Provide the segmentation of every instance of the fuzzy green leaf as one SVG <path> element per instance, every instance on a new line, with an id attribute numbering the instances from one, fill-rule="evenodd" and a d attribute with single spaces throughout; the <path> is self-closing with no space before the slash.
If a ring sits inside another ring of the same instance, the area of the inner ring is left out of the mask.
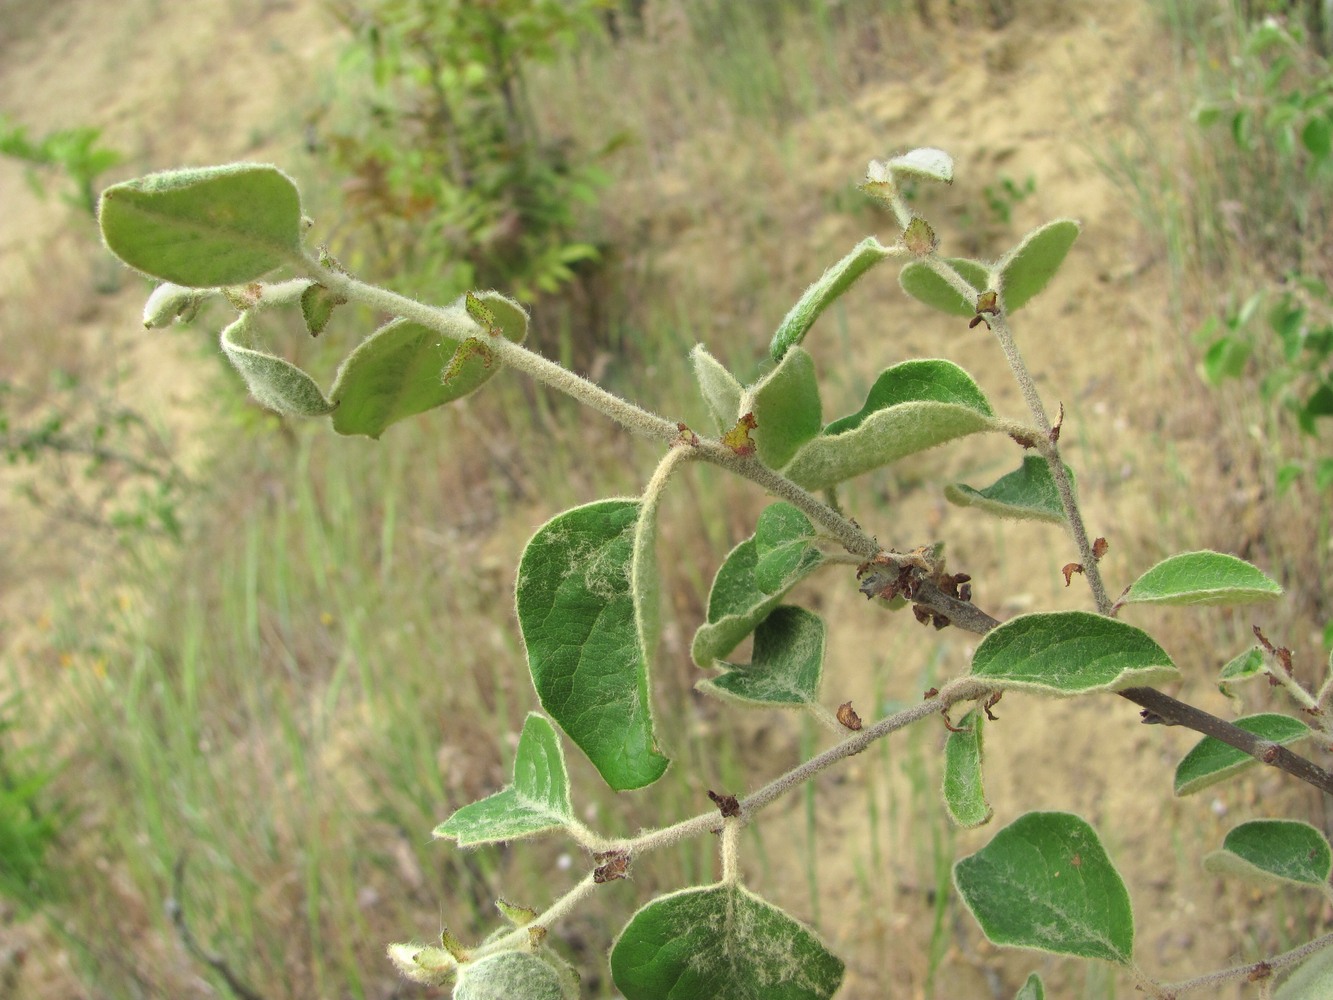
<path id="1" fill-rule="evenodd" d="M 223 329 L 220 339 L 223 351 L 245 381 L 252 396 L 263 405 L 281 414 L 303 416 L 321 416 L 333 411 L 336 405 L 328 400 L 310 375 L 286 360 L 250 346 L 247 342 L 250 331 L 250 318 L 248 312 Z"/>
<path id="2" fill-rule="evenodd" d="M 1110 618 L 1082 611 L 1026 614 L 1001 624 L 986 635 L 973 656 L 972 675 L 998 689 L 1023 689 L 1051 695 L 1063 696 L 1157 684 L 1174 679 L 1178 672 L 1167 653 L 1148 634 L 1135 627 Z"/>
<path id="3" fill-rule="evenodd" d="M 577 984 L 567 977 L 562 976 L 554 966 L 536 955 L 515 951 L 504 951 L 460 965 L 452 1000 L 578 1000 Z"/>
<path id="4" fill-rule="evenodd" d="M 613 945 L 610 958 L 613 981 L 627 1000 L 663 1000 L 667 998 L 725 998 L 729 1000 L 827 1000 L 840 987 L 845 967 L 808 928 L 739 885 L 721 884 L 683 890 L 654 899 L 633 916 Z"/>
<path id="5" fill-rule="evenodd" d="M 727 431 L 734 427 L 741 414 L 740 405 L 743 388 L 737 379 L 701 345 L 696 345 L 690 355 L 696 381 L 719 433 Z"/>
<path id="6" fill-rule="evenodd" d="M 141 272 L 179 285 L 198 288 L 237 285 L 253 281 L 298 256 L 301 249 L 301 211 L 298 190 L 290 178 L 274 166 L 242 163 L 224 166 L 159 172 L 108 187 L 101 196 L 99 221 L 106 246 L 123 261 Z"/>
<path id="7" fill-rule="evenodd" d="M 1044 288 L 1059 268 L 1080 231 L 1080 225 L 1071 219 L 1053 221 L 1031 232 L 996 265 L 1003 304 L 1007 313 L 1016 312 Z"/>
<path id="8" fill-rule="evenodd" d="M 822 428 L 822 410 L 813 359 L 802 347 L 792 346 L 782 360 L 748 395 L 748 400 L 742 400 L 741 408 L 754 413 L 757 425 L 752 434 L 760 460 L 771 468 L 782 468 L 803 444 L 817 436 Z"/>
<path id="9" fill-rule="evenodd" d="M 1014 1000 L 1045 1000 L 1044 984 L 1037 973 L 1032 973 L 1015 996 Z"/>
<path id="10" fill-rule="evenodd" d="M 1210 551 L 1199 551 L 1172 556 L 1155 565 L 1136 580 L 1122 599 L 1122 603 L 1219 605 L 1249 603 L 1273 599 L 1282 594 L 1282 587 L 1248 562 L 1231 555 Z"/>
<path id="11" fill-rule="evenodd" d="M 1177 766 L 1174 778 L 1174 791 L 1177 796 L 1192 794 L 1258 763 L 1255 758 L 1212 737 L 1204 737 L 1187 754 Z M 1306 724 L 1292 717 L 1275 713 L 1261 713 L 1233 721 L 1237 727 L 1279 745 L 1290 745 L 1311 735 L 1311 730 Z"/>
<path id="12" fill-rule="evenodd" d="M 1333 948 L 1325 947 L 1298 967 L 1273 994 L 1273 1000 L 1326 1000 L 1333 995 Z"/>
<path id="13" fill-rule="evenodd" d="M 899 275 L 900 285 L 907 294 L 928 306 L 951 315 L 971 317 L 976 314 L 975 295 L 970 301 L 961 296 L 958 291 L 923 262 L 913 261 L 905 265 Z M 986 290 L 992 277 L 989 265 L 966 258 L 948 258 L 945 262 L 954 268 L 964 280 L 979 293 Z"/>
<path id="14" fill-rule="evenodd" d="M 954 823 L 966 829 L 983 825 L 991 819 L 993 812 L 986 798 L 982 780 L 983 740 L 984 714 L 975 708 L 964 716 L 955 731 L 951 731 L 945 745 L 945 760 L 943 780 L 943 792 L 946 808 Z"/>
<path id="15" fill-rule="evenodd" d="M 300 302 L 302 313 L 308 332 L 314 337 L 323 332 L 331 318 L 334 309 L 340 304 L 344 304 L 346 300 L 323 285 L 312 282 L 301 294 Z"/>
<path id="16" fill-rule="evenodd" d="M 1238 825 L 1226 835 L 1222 849 L 1205 858 L 1204 865 L 1210 871 L 1323 888 L 1333 872 L 1333 852 L 1326 837 L 1316 828 L 1306 823 L 1292 820 L 1255 820 Z"/>
<path id="17" fill-rule="evenodd" d="M 1218 686 L 1220 692 L 1227 697 L 1236 697 L 1230 688 L 1233 683 L 1261 675 L 1266 671 L 1263 650 L 1258 646 L 1254 646 L 1234 658 L 1225 665 L 1220 672 Z"/>
<path id="18" fill-rule="evenodd" d="M 193 289 L 167 282 L 156 287 L 144 304 L 143 325 L 150 329 L 164 327 L 174 322 L 186 323 L 192 320 L 205 300 L 220 293 L 213 289 Z"/>
<path id="19" fill-rule="evenodd" d="M 961 483 L 949 484 L 945 489 L 946 499 L 959 506 L 972 506 L 1002 518 L 1020 520 L 1037 520 L 1063 524 L 1066 518 L 1057 487 L 1045 458 L 1030 455 L 1025 457 L 1020 468 L 1003 476 L 992 484 L 979 490 Z M 1066 465 L 1066 473 L 1073 479 L 1073 472 Z"/>
<path id="20" fill-rule="evenodd" d="M 517 587 L 517 611 L 532 677 L 543 707 L 589 758 L 610 786 L 620 791 L 642 787 L 660 778 L 669 760 L 657 750 L 648 692 L 648 663 L 642 652 L 631 580 L 633 541 L 641 506 L 638 500 L 608 499 L 566 511 L 544 524 L 527 544 L 520 563 Z"/>
<path id="21" fill-rule="evenodd" d="M 710 591 L 707 620 L 696 632 L 692 644 L 692 657 L 699 666 L 709 668 L 738 645 L 777 607 L 787 592 L 822 564 L 823 559 L 802 555 L 792 563 L 786 561 L 792 550 L 783 545 L 782 527 L 796 524 L 780 514 L 771 519 L 772 533 L 766 536 L 765 588 L 759 585 L 757 575 L 760 559 L 760 550 L 755 536 L 745 540 L 732 550 L 719 568 Z M 791 566 L 784 576 L 775 572 L 779 566 Z M 801 528 L 796 527 L 797 534 L 786 540 L 799 542 Z"/>
<path id="22" fill-rule="evenodd" d="M 1134 929 L 1130 899 L 1125 886 L 1092 827 L 1080 817 L 1066 813 L 1028 813 L 997 833 L 986 847 L 954 865 L 954 883 L 988 938 L 994 943 L 1129 965 L 1132 961 Z"/>
<path id="23" fill-rule="evenodd" d="M 342 362 L 330 396 L 339 405 L 332 422 L 336 431 L 347 435 L 362 434 L 376 439 L 393 423 L 468 395 L 496 374 L 501 366 L 486 346 L 490 336 L 468 313 L 461 298 L 441 314 L 450 327 L 448 335 L 404 319 L 392 320 L 365 340 Z M 482 292 L 473 296 L 484 303 L 506 338 L 520 343 L 527 332 L 527 314 L 521 307 L 495 292 Z"/>
<path id="24" fill-rule="evenodd" d="M 770 344 L 770 355 L 773 361 L 780 362 L 791 347 L 799 345 L 819 315 L 869 269 L 889 255 L 890 251 L 872 237 L 866 237 L 849 254 L 829 268 L 818 280 L 807 289 L 781 322 Z"/>
<path id="25" fill-rule="evenodd" d="M 569 786 L 562 748 L 558 736 L 549 721 L 535 713 L 529 713 L 520 737 L 513 769 L 513 783 L 498 793 L 461 808 L 433 831 L 436 838 L 452 838 L 462 847 L 522 838 L 567 825 L 573 817 Z"/>
<path id="26" fill-rule="evenodd" d="M 904 175 L 951 184 L 953 180 L 953 159 L 947 152 L 937 148 L 921 147 L 890 159 L 883 164 L 892 175 Z"/>
<path id="27" fill-rule="evenodd" d="M 808 489 L 821 489 L 964 435 L 995 429 L 992 409 L 985 396 L 965 371 L 947 360 L 927 359 L 901 363 L 883 371 L 872 387 L 861 410 L 829 424 L 821 435 L 803 445 L 783 473 Z"/>
<path id="28" fill-rule="evenodd" d="M 821 680 L 825 646 L 825 624 L 819 616 L 802 608 L 789 605 L 778 606 L 756 629 L 752 658 L 749 664 L 725 664 L 726 669 L 716 677 L 700 681 L 695 685 L 698 690 L 721 698 L 764 707 L 800 708 L 817 700 Z"/>
<path id="29" fill-rule="evenodd" d="M 822 563 L 824 556 L 813 544 L 817 536 L 814 526 L 800 510 L 790 504 L 779 502 L 766 507 L 757 520 L 754 537 L 756 549 L 755 584 L 763 593 L 774 593 L 790 587 L 789 580 L 802 578 Z"/>

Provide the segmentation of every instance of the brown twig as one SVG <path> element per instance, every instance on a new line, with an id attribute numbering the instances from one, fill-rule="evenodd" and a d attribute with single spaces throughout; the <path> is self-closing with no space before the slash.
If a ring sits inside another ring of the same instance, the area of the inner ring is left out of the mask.
<path id="1" fill-rule="evenodd" d="M 248 987 L 237 977 L 223 957 L 205 950 L 198 942 L 188 925 L 184 910 L 184 885 L 187 854 L 183 851 L 178 857 L 173 867 L 173 895 L 166 900 L 165 908 L 187 952 L 196 960 L 212 968 L 224 981 L 231 992 L 244 1000 L 264 1000 L 261 996 Z"/>

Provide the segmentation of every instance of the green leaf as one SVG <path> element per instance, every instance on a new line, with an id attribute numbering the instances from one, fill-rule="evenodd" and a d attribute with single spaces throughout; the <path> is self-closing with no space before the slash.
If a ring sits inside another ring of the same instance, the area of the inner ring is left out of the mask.
<path id="1" fill-rule="evenodd" d="M 577 986 L 564 977 L 549 963 L 536 955 L 515 951 L 503 951 L 459 966 L 457 982 L 453 994 L 454 1000 L 578 1000 Z"/>
<path id="2" fill-rule="evenodd" d="M 635 914 L 614 943 L 609 960 L 614 983 L 627 1000 L 651 1000 L 709 998 L 732 1000 L 827 1000 L 839 988 L 845 968 L 810 929 L 735 883 L 685 889 L 653 900 Z"/>
<path id="3" fill-rule="evenodd" d="M 669 760 L 657 750 L 648 692 L 648 664 L 642 653 L 631 581 L 633 541 L 641 505 L 637 500 L 609 499 L 568 510 L 545 523 L 527 544 L 520 563 L 517 587 L 517 611 L 533 680 L 543 707 L 591 760 L 608 784 L 616 790 L 639 788 L 659 779 Z"/>
<path id="4" fill-rule="evenodd" d="M 951 731 L 945 745 L 945 760 L 943 782 L 943 794 L 947 810 L 954 823 L 966 829 L 983 825 L 991 819 L 993 812 L 986 798 L 982 781 L 983 737 L 984 714 L 974 707 L 961 721 L 956 731 Z"/>
<path id="5" fill-rule="evenodd" d="M 704 668 L 714 667 L 717 660 L 728 654 L 767 617 L 793 587 L 822 564 L 822 558 L 799 557 L 785 576 L 777 577 L 772 575 L 790 553 L 781 543 L 780 527 L 794 524 L 784 514 L 770 522 L 774 531 L 766 536 L 765 553 L 769 558 L 765 565 L 765 582 L 770 590 L 760 586 L 757 577 L 760 554 L 756 536 L 746 539 L 730 552 L 717 572 L 710 592 L 707 620 L 695 633 L 691 651 L 695 663 Z"/>
<path id="6" fill-rule="evenodd" d="M 937 148 L 921 147 L 887 160 L 885 166 L 892 175 L 904 175 L 952 184 L 953 178 L 953 159 L 947 152 Z"/>
<path id="7" fill-rule="evenodd" d="M 1031 232 L 996 265 L 1003 304 L 1007 313 L 1016 312 L 1043 289 L 1061 265 L 1080 230 L 1078 222 L 1066 219 L 1053 221 Z"/>
<path id="8" fill-rule="evenodd" d="M 911 261 L 902 268 L 899 277 L 900 286 L 907 294 L 930 307 L 952 315 L 970 317 L 976 314 L 975 295 L 972 300 L 965 299 L 948 282 L 933 271 L 930 266 L 920 261 Z M 955 269 L 964 280 L 979 293 L 986 290 L 991 280 L 991 268 L 986 264 L 966 258 L 949 258 L 944 261 Z"/>
<path id="9" fill-rule="evenodd" d="M 1174 791 L 1177 796 L 1192 794 L 1258 763 L 1256 759 L 1242 751 L 1211 737 L 1204 737 L 1186 755 L 1177 766 L 1174 778 Z M 1292 717 L 1275 713 L 1263 713 L 1234 720 L 1236 726 L 1265 740 L 1281 745 L 1290 745 L 1311 735 L 1311 730 L 1306 724 Z"/>
<path id="10" fill-rule="evenodd" d="M 740 404 L 743 388 L 737 379 L 701 345 L 695 345 L 690 356 L 697 383 L 719 434 L 733 428 L 741 413 Z"/>
<path id="11" fill-rule="evenodd" d="M 1235 556 L 1211 551 L 1199 551 L 1172 556 L 1155 565 L 1136 580 L 1122 599 L 1122 603 L 1215 605 L 1251 603 L 1281 596 L 1282 588 L 1253 565 Z"/>
<path id="12" fill-rule="evenodd" d="M 998 626 L 986 635 L 973 656 L 972 675 L 998 689 L 1020 689 L 1061 696 L 1157 684 L 1174 679 L 1179 673 L 1168 655 L 1146 632 L 1120 621 L 1083 611 L 1025 614 Z"/>
<path id="13" fill-rule="evenodd" d="M 1014 1000 L 1045 1000 L 1045 992 L 1043 982 L 1037 973 L 1032 973 L 1015 996 Z"/>
<path id="14" fill-rule="evenodd" d="M 1254 878 L 1325 888 L 1333 869 L 1333 854 L 1328 841 L 1320 831 L 1307 823 L 1291 820 L 1256 820 L 1241 824 L 1230 831 L 1224 839 L 1222 850 L 1211 854 L 1204 859 L 1205 866 L 1210 872 L 1236 874 Z"/>
<path id="15" fill-rule="evenodd" d="M 789 580 L 803 578 L 823 562 L 824 556 L 813 544 L 817 536 L 814 526 L 798 508 L 780 501 L 766 507 L 757 520 L 754 538 L 756 557 L 754 576 L 756 586 L 765 593 L 774 593 L 790 587 Z"/>
<path id="16" fill-rule="evenodd" d="M 890 251 L 872 237 L 866 237 L 849 254 L 829 268 L 822 276 L 805 291 L 781 322 L 770 344 L 770 355 L 773 361 L 780 362 L 790 348 L 800 344 L 808 331 L 820 314 L 870 268 L 890 255 Z"/>
<path id="17" fill-rule="evenodd" d="M 334 430 L 345 435 L 362 434 L 376 439 L 395 422 L 469 395 L 498 372 L 500 365 L 486 346 L 489 336 L 466 311 L 463 298 L 441 312 L 442 322 L 450 326 L 447 335 L 406 319 L 394 319 L 366 339 L 343 361 L 330 394 L 339 407 L 333 418 Z M 491 291 L 473 296 L 483 301 L 507 338 L 520 343 L 527 331 L 527 314 L 520 306 Z"/>
<path id="18" fill-rule="evenodd" d="M 989 402 L 965 370 L 946 360 L 926 359 L 903 362 L 885 370 L 875 381 L 861 410 L 828 424 L 822 435 L 804 444 L 783 472 L 806 489 L 823 489 L 904 457 L 968 434 L 997 429 Z"/>
<path id="19" fill-rule="evenodd" d="M 1129 965 L 1132 961 L 1134 928 L 1129 893 L 1092 827 L 1080 817 L 1065 812 L 1028 813 L 997 833 L 986 847 L 954 865 L 954 883 L 988 938 L 994 943 Z"/>
<path id="20" fill-rule="evenodd" d="M 1245 680 L 1265 673 L 1265 663 L 1263 651 L 1260 646 L 1253 646 L 1227 663 L 1220 672 L 1218 687 L 1220 692 L 1227 697 L 1235 697 L 1231 689 L 1231 683 Z"/>
<path id="21" fill-rule="evenodd" d="M 298 190 L 290 178 L 274 166 L 242 163 L 223 166 L 155 173 L 108 187 L 101 196 L 99 220 L 106 246 L 125 263 L 146 274 L 187 287 L 213 287 L 248 283 L 291 261 L 301 250 L 301 211 Z"/>
<path id="22" fill-rule="evenodd" d="M 783 605 L 776 608 L 755 630 L 754 649 L 750 664 L 725 664 L 726 669 L 716 677 L 700 681 L 694 686 L 699 690 L 721 698 L 764 707 L 800 708 L 817 700 L 821 680 L 825 646 L 825 624 L 818 615 L 796 606 Z"/>
<path id="23" fill-rule="evenodd" d="M 1066 518 L 1057 488 L 1046 460 L 1039 456 L 1030 455 L 1025 457 L 1020 468 L 1003 476 L 992 484 L 979 490 L 962 483 L 949 484 L 944 490 L 947 500 L 959 506 L 974 507 L 1002 518 L 1020 520 L 1037 520 L 1063 524 Z M 1066 465 L 1066 472 L 1073 481 L 1073 472 Z"/>
<path id="24" fill-rule="evenodd" d="M 251 322 L 249 313 L 244 313 L 222 331 L 220 339 L 223 351 L 245 381 L 252 396 L 263 405 L 281 414 L 307 416 L 321 416 L 333 411 L 336 405 L 328 400 L 310 375 L 286 360 L 254 348 L 247 343 Z"/>
<path id="25" fill-rule="evenodd" d="M 573 818 L 568 779 L 561 744 L 551 723 L 537 713 L 529 713 L 519 741 L 513 769 L 513 783 L 498 793 L 461 808 L 434 830 L 434 837 L 455 839 L 461 847 L 512 840 L 566 826 Z"/>
<path id="26" fill-rule="evenodd" d="M 785 355 L 780 363 L 749 392 L 749 401 L 742 401 L 741 409 L 753 412 L 757 423 L 753 436 L 760 460 L 771 468 L 782 468 L 803 444 L 817 436 L 822 428 L 820 396 L 812 358 L 803 348 L 794 345 Z"/>
<path id="27" fill-rule="evenodd" d="M 1297 968 L 1282 984 L 1273 995 L 1273 1000 L 1326 1000 L 1333 995 L 1333 948 L 1325 947 Z"/>
<path id="28" fill-rule="evenodd" d="M 323 285 L 312 283 L 303 292 L 299 301 L 308 332 L 313 336 L 318 336 L 326 328 L 335 307 L 348 301 Z"/>

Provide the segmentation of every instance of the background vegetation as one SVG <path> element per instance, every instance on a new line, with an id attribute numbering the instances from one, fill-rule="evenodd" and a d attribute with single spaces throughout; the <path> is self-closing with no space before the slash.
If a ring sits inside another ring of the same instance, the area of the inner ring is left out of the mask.
<path id="1" fill-rule="evenodd" d="M 933 211 L 956 219 L 959 252 L 992 254 L 1030 223 L 1060 213 L 1084 217 L 1083 268 L 1065 275 L 1034 362 L 1069 409 L 1080 473 L 1123 577 L 1169 550 L 1208 545 L 1254 560 L 1287 586 L 1293 600 L 1264 625 L 1314 667 L 1328 655 L 1329 430 L 1333 308 L 1327 257 L 1333 104 L 1325 33 L 1273 5 L 1245 12 L 1226 3 L 1019 4 L 809 0 L 469 5 L 495 16 L 531 18 L 513 51 L 495 51 L 496 23 L 448 21 L 454 3 L 403 0 L 323 9 L 314 54 L 277 29 L 243 90 L 261 81 L 282 99 L 213 135 L 187 86 L 152 111 L 61 106 L 52 123 L 17 104 L 31 150 L 59 128 L 100 127 L 130 174 L 188 159 L 272 158 L 301 175 L 345 262 L 442 301 L 475 280 L 532 294 L 536 343 L 615 389 L 702 422 L 683 357 L 697 339 L 725 360 L 753 355 L 801 288 L 881 220 L 850 188 L 870 157 L 924 142 L 952 149 L 962 178 Z M 189 468 L 169 497 L 174 544 L 149 534 L 162 520 L 105 518 L 91 531 L 58 504 L 53 519 L 7 499 L 0 582 L 6 596 L 0 772 L 0 992 L 24 996 L 418 996 L 383 960 L 383 944 L 439 922 L 473 937 L 500 884 L 545 903 L 571 861 L 557 846 L 463 854 L 426 839 L 452 809 L 504 785 L 519 725 L 533 703 L 511 615 L 512 567 L 524 539 L 554 510 L 616 489 L 637 490 L 652 453 L 559 401 L 501 379 L 467 404 L 395 428 L 380 442 L 333 440 L 320 426 L 284 425 L 250 407 L 209 346 L 209 324 L 127 353 L 98 331 L 135 329 L 140 286 L 114 296 L 78 210 L 47 203 L 20 218 L 44 239 L 7 245 L 0 354 L 10 427 L 31 427 L 47 407 L 78 415 L 115 386 L 139 419 L 176 445 L 165 469 Z M 991 954 L 948 893 L 948 865 L 966 846 L 939 815 L 937 742 L 916 732 L 753 828 L 756 885 L 820 928 L 850 962 L 846 997 L 1013 995 L 1005 961 Z M 1331 916 L 1281 894 L 1245 895 L 1176 864 L 1212 835 L 1207 809 L 1238 816 L 1262 798 L 1309 795 L 1266 777 L 1208 803 L 1143 803 L 1135 782 L 1166 783 L 1181 744 L 1122 719 L 1006 705 L 989 751 L 1022 759 L 1031 788 L 992 788 L 995 802 L 1098 804 L 1154 911 L 1140 914 L 1160 963 L 1183 974 L 1302 939 Z M 708 786 L 744 790 L 821 737 L 780 717 L 740 718 L 694 698 L 686 648 L 714 566 L 764 500 L 701 470 L 671 502 L 664 530 L 678 631 L 669 634 L 655 701 L 681 767 L 648 801 L 605 795 L 591 807 L 627 827 L 647 808 L 663 821 L 696 811 Z M 1050 533 L 998 532 L 944 512 L 906 470 L 852 494 L 849 506 L 899 548 L 948 535 L 986 602 L 1011 611 L 1064 596 Z M 960 639 L 865 611 L 851 587 L 819 597 L 840 621 L 830 655 L 862 666 L 845 697 L 887 709 L 959 668 Z M 903 353 L 972 353 L 887 287 L 857 295 L 812 337 L 837 365 L 857 356 L 845 392 Z M 567 930 L 564 947 L 585 968 L 650 889 L 708 876 L 712 845 L 692 843 L 640 867 Z M 1221 615 L 1163 624 L 1174 658 L 1203 675 L 1247 645 L 1248 620 Z M 3 481 L 86 502 L 109 475 L 94 462 L 57 481 L 50 442 Z M 1044 969 L 1056 995 L 1115 996 L 1109 972 Z M 1020 728 L 1067 729 L 1070 749 L 1060 760 L 1027 759 Z M 66 170 L 76 200 L 110 162 L 51 158 L 42 169 Z M 226 435 L 192 437 L 191 407 L 227 413 Z M 216 14 L 219 39 L 259 14 L 238 0 Z M 993 470 L 983 450 L 949 453 L 963 478 Z M 19 3 L 34 41 L 69 30 Z M 187 948 L 166 901 L 174 900 L 211 966 Z M 1311 799 L 1287 811 L 1330 829 L 1324 804 Z M 183 152 L 151 115 L 199 133 Z M 599 785 L 571 753 L 581 800 Z M 159 454 L 156 435 L 124 444 L 138 458 Z M 319 71 L 282 69 L 299 55 Z"/>

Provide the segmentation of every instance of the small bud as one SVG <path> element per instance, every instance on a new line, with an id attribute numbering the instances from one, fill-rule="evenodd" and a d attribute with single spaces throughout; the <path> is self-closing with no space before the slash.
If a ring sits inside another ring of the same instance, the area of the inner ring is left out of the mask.
<path id="1" fill-rule="evenodd" d="M 859 731 L 862 727 L 862 720 L 853 708 L 850 701 L 840 705 L 837 710 L 836 717 L 839 723 L 849 730 L 854 731 Z"/>
<path id="2" fill-rule="evenodd" d="M 629 854 L 623 851 L 613 850 L 594 854 L 594 858 L 599 864 L 593 873 L 593 881 L 598 884 L 603 884 L 610 881 L 627 878 L 629 869 L 630 859 Z"/>
<path id="3" fill-rule="evenodd" d="M 914 217 L 903 233 L 903 244 L 914 254 L 918 256 L 926 256 L 934 252 L 938 245 L 938 241 L 932 228 L 922 217 Z"/>
<path id="4" fill-rule="evenodd" d="M 1094 541 L 1092 550 L 1095 559 L 1100 560 L 1109 549 L 1109 543 L 1105 537 L 1099 537 Z"/>
<path id="5" fill-rule="evenodd" d="M 511 903 L 499 897 L 495 902 L 496 907 L 506 919 L 516 926 L 520 927 L 525 926 L 535 920 L 538 914 L 536 910 Z"/>
<path id="6" fill-rule="evenodd" d="M 724 818 L 740 817 L 741 813 L 739 802 L 736 796 L 719 794 L 711 790 L 707 791 L 708 796 L 718 808 Z"/>
<path id="7" fill-rule="evenodd" d="M 145 304 L 143 315 L 144 327 L 151 329 L 165 327 L 174 321 L 186 323 L 193 319 L 204 300 L 216 292 L 212 289 L 193 289 L 167 282 L 158 286 L 150 295 Z"/>
<path id="8" fill-rule="evenodd" d="M 756 446 L 750 436 L 750 431 L 754 430 L 758 425 L 753 412 L 747 412 L 738 421 L 734 428 L 722 436 L 722 444 L 729 448 L 738 456 L 748 456 L 754 454 Z"/>

